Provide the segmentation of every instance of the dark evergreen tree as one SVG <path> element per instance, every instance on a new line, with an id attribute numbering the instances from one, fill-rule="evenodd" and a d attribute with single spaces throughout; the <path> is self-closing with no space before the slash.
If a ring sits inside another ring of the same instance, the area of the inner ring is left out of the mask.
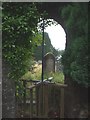
<path id="1" fill-rule="evenodd" d="M 65 51 L 63 57 L 62 61 L 64 66 L 64 71 L 65 75 L 70 76 L 70 78 L 71 78 L 79 84 L 83 85 L 87 87 L 89 83 L 90 86 L 90 82 L 88 78 L 88 3 L 72 3 L 68 5 L 62 9 L 62 17 L 65 23 L 65 26 L 67 31 L 67 35 L 68 43 Z"/>

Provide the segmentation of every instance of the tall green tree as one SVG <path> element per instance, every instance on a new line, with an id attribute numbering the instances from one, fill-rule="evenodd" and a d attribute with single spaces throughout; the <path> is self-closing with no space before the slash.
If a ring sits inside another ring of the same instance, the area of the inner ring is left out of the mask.
<path id="1" fill-rule="evenodd" d="M 51 41 L 49 37 L 48 33 L 44 32 L 44 55 L 49 52 L 52 52 L 55 56 L 56 58 L 58 55 L 58 50 L 55 49 L 51 43 Z M 42 45 L 41 44 L 35 48 L 33 52 L 34 54 L 35 60 L 42 60 Z"/>
<path id="2" fill-rule="evenodd" d="M 77 82 L 79 84 L 86 86 L 86 88 L 89 84 L 90 86 L 90 82 L 88 78 L 88 3 L 72 3 L 63 8 L 61 14 L 64 21 L 65 26 L 67 31 L 67 37 L 68 41 L 66 49 L 63 55 L 62 61 L 64 66 L 64 72 L 66 75 L 71 77 L 73 81 Z"/>

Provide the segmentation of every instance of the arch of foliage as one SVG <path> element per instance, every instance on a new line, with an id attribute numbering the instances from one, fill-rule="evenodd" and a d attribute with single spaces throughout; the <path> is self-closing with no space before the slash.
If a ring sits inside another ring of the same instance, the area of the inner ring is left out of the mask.
<path id="1" fill-rule="evenodd" d="M 36 7 L 35 3 L 17 3 L 11 2 L 13 3 L 3 3 L 2 6 L 2 35 L 3 43 L 2 41 L 3 60 L 8 63 L 11 69 L 10 73 L 8 74 L 11 78 L 15 80 L 18 85 L 19 83 L 19 79 L 25 72 L 28 68 L 30 66 L 33 54 L 33 50 L 35 46 L 41 43 L 41 37 L 39 33 L 38 35 L 37 24 L 42 16 L 43 15 L 39 13 Z M 64 52 L 62 60 L 64 67 L 64 73 L 69 76 L 75 81 L 87 87 L 89 83 L 88 78 L 88 68 L 87 70 L 88 64 L 88 7 L 87 3 L 73 3 L 62 9 L 62 17 L 64 20 L 68 33 L 69 38 L 69 42 L 65 52 Z"/>

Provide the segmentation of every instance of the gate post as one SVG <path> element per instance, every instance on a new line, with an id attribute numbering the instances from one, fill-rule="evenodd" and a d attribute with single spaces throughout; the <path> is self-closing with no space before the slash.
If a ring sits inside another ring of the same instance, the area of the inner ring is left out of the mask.
<path id="1" fill-rule="evenodd" d="M 48 106 L 49 108 L 48 103 L 48 93 L 49 89 L 48 84 L 44 84 L 43 87 L 43 110 L 44 114 L 43 114 L 46 119 L 48 116 Z"/>
<path id="2" fill-rule="evenodd" d="M 60 98 L 61 96 L 60 101 L 60 118 L 64 118 L 64 88 L 61 88 L 61 94 Z"/>
<path id="3" fill-rule="evenodd" d="M 23 116 L 25 116 L 25 114 L 26 110 L 25 112 L 26 104 L 26 80 L 23 80 L 24 91 L 23 96 L 23 105 L 22 103 L 23 111 Z"/>
<path id="4" fill-rule="evenodd" d="M 30 118 L 34 117 L 33 116 L 33 89 L 30 89 Z"/>

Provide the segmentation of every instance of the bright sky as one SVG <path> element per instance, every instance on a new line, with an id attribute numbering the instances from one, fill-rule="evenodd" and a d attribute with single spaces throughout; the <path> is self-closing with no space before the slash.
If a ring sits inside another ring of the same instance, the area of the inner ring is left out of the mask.
<path id="1" fill-rule="evenodd" d="M 64 30 L 61 25 L 57 24 L 59 25 L 54 26 L 56 25 L 53 25 L 46 27 L 45 32 L 47 32 L 51 41 L 51 42 L 54 48 L 55 47 L 56 49 L 63 50 L 65 49 L 66 38 L 66 35 Z"/>

